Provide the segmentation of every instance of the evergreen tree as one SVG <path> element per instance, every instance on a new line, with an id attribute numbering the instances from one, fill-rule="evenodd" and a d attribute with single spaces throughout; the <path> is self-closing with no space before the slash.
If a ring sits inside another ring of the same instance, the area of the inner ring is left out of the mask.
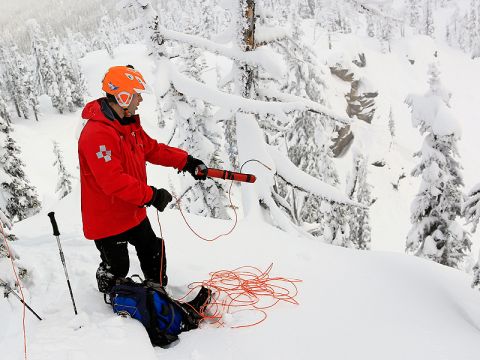
<path id="1" fill-rule="evenodd" d="M 94 40 L 94 49 L 105 49 L 111 58 L 113 58 L 113 49 L 115 45 L 112 36 L 112 30 L 111 25 L 112 21 L 106 13 L 100 20 L 100 24 L 99 29 L 97 35 Z"/>
<path id="2" fill-rule="evenodd" d="M 39 87 L 38 93 L 43 93 L 49 95 L 52 99 L 52 103 L 58 103 L 59 91 L 59 86 L 57 80 L 53 59 L 50 49 L 43 33 L 38 24 L 34 19 L 30 19 L 27 23 L 28 28 L 31 40 L 32 51 L 36 65 L 36 80 Z"/>
<path id="3" fill-rule="evenodd" d="M 14 247 L 11 242 L 17 240 L 17 238 L 11 231 L 13 226 L 5 214 L 0 210 L 0 279 L 6 282 L 9 277 L 5 275 L 7 274 L 1 272 L 10 267 L 3 267 L 1 262 L 6 261 L 10 262 L 10 260 L 5 260 L 12 254 L 16 260 L 18 256 L 15 251 Z M 22 266 L 18 266 L 18 275 L 21 281 L 26 277 L 27 273 L 27 269 Z M 15 284 L 10 282 L 9 286 L 13 288 Z M 8 297 L 8 293 L 5 291 L 3 295 Z M 4 284 L 0 283 L 0 289 Z M 6 246 L 5 243 L 7 243 L 8 247 Z"/>
<path id="4" fill-rule="evenodd" d="M 411 221 L 413 225 L 409 233 L 407 241 L 407 251 L 451 267 L 460 268 L 463 260 L 471 246 L 469 235 L 457 222 L 457 218 L 461 216 L 461 206 L 462 196 L 461 189 L 463 182 L 460 171 L 461 167 L 456 158 L 458 154 L 456 143 L 459 137 L 459 131 L 455 120 L 450 111 L 448 103 L 450 94 L 443 89 L 440 82 L 438 68 L 433 63 L 429 69 L 429 79 L 430 89 L 424 96 L 410 95 L 406 101 L 412 110 L 412 121 L 415 127 L 419 128 L 421 134 L 426 134 L 422 148 L 415 156 L 420 157 L 420 162 L 412 172 L 412 176 L 421 176 L 422 180 L 419 191 L 412 205 Z"/>
<path id="5" fill-rule="evenodd" d="M 474 50 L 475 47 L 478 40 L 478 29 L 479 21 L 478 23 L 477 5 L 478 1 L 474 0 L 471 0 L 469 12 L 467 16 L 468 16 L 468 21 L 466 27 L 467 32 L 468 36 L 468 43 L 469 49 Z"/>
<path id="6" fill-rule="evenodd" d="M 350 33 L 352 30 L 349 13 L 348 6 L 345 2 L 339 2 L 335 0 L 321 0 L 316 8 L 315 21 L 315 25 L 325 29 L 328 35 L 329 49 L 333 48 L 332 37 L 337 33 Z"/>
<path id="7" fill-rule="evenodd" d="M 25 90 L 25 94 L 36 121 L 38 121 L 39 111 L 38 88 L 35 81 L 35 75 L 30 66 L 26 70 L 23 76 L 23 86 Z"/>
<path id="8" fill-rule="evenodd" d="M 382 51 L 383 53 L 390 52 L 391 52 L 391 41 L 393 37 L 393 29 L 392 24 L 390 20 L 386 18 L 379 18 L 379 26 L 378 24 L 379 31 L 378 33 L 379 39 L 382 45 Z"/>
<path id="9" fill-rule="evenodd" d="M 174 102 L 177 133 L 180 147 L 196 157 L 203 159 L 211 167 L 222 167 L 222 155 L 221 128 L 212 119 L 212 107 L 200 100 L 191 99 L 181 94 L 174 93 L 169 100 Z M 221 218 L 225 219 L 229 217 L 226 210 L 227 206 L 227 195 L 222 183 L 209 179 L 204 182 L 196 182 L 188 177 L 184 183 L 187 190 L 182 198 L 182 203 L 189 212 L 205 216 Z M 190 77 L 200 82 L 202 81 L 200 76 L 206 67 L 205 60 L 198 49 L 190 47 L 182 53 L 188 55 L 183 58 L 185 63 L 184 67 L 188 72 Z"/>
<path id="10" fill-rule="evenodd" d="M 366 206 L 369 206 L 371 201 L 371 187 L 367 182 L 367 172 L 368 160 L 362 153 L 358 152 L 354 154 L 354 165 L 353 174 L 348 185 L 347 193 L 351 199 Z M 355 248 L 362 250 L 369 250 L 371 246 L 371 233 L 369 213 L 367 209 L 352 207 L 351 209 L 352 213 L 350 220 L 350 241 Z"/>
<path id="11" fill-rule="evenodd" d="M 467 224 L 472 224 L 472 233 L 476 232 L 478 224 L 480 220 L 480 183 L 472 188 L 467 195 L 466 200 L 464 204 L 464 214 Z M 473 278 L 472 287 L 475 288 L 480 289 L 480 253 L 476 265 L 472 268 L 473 274 Z"/>
<path id="12" fill-rule="evenodd" d="M 4 119 L 8 125 L 9 124 L 11 123 L 11 116 L 7 106 L 7 104 L 4 99 L 5 97 L 5 95 L 2 89 L 0 87 L 0 118 Z"/>
<path id="13" fill-rule="evenodd" d="M 200 100 L 187 96 L 171 86 L 160 99 L 158 107 L 164 111 L 173 110 L 175 125 L 175 135 L 173 139 L 176 145 L 185 150 L 194 156 L 200 158 L 211 167 L 220 167 L 226 157 L 221 134 L 222 129 L 213 118 L 212 106 Z M 190 212 L 201 215 L 222 218 L 228 218 L 227 208 L 228 200 L 224 187 L 230 184 L 209 179 L 204 182 L 196 182 L 187 177 L 182 182 L 182 205 Z M 157 30 L 160 25 L 160 17 L 156 14 L 148 20 L 153 20 L 153 24 L 149 23 L 149 28 L 146 36 L 155 61 L 164 61 L 166 56 L 170 57 L 169 53 L 174 51 L 180 55 L 175 57 L 176 65 L 192 79 L 202 84 L 201 75 L 206 68 L 206 62 L 200 50 L 187 45 L 178 44 L 173 48 L 166 45 Z M 185 23 L 188 18 L 178 17 L 168 21 L 168 13 L 162 13 L 162 19 L 178 28 L 193 31 L 191 27 Z"/>
<path id="14" fill-rule="evenodd" d="M 72 191 L 72 175 L 68 171 L 65 166 L 62 153 L 58 143 L 55 140 L 53 143 L 54 147 L 53 151 L 54 151 L 55 160 L 53 166 L 57 167 L 59 178 L 56 187 L 55 192 L 59 193 L 59 198 L 62 199 Z"/>
<path id="15" fill-rule="evenodd" d="M 472 224 L 472 232 L 476 231 L 478 224 L 480 220 L 480 183 L 472 188 L 468 193 L 465 201 L 463 210 L 464 212 L 465 219 L 467 222 L 467 224 Z"/>
<path id="16" fill-rule="evenodd" d="M 393 145 L 396 134 L 395 117 L 394 119 L 392 107 L 390 107 L 389 116 L 388 126 L 391 137 L 390 150 L 392 146 Z"/>
<path id="17" fill-rule="evenodd" d="M 0 182 L 1 186 L 0 195 L 0 210 L 4 212 L 10 220 L 15 221 L 22 220 L 36 213 L 40 210 L 40 204 L 34 187 L 29 184 L 23 169 L 25 166 L 18 156 L 21 152 L 14 140 L 10 135 L 10 126 L 0 117 Z"/>
<path id="18" fill-rule="evenodd" d="M 330 185 L 336 186 L 339 181 L 337 172 L 333 163 L 332 140 L 335 134 L 335 125 L 331 119 L 316 113 L 309 112 L 305 113 L 292 113 L 288 118 L 281 121 L 272 116 L 259 116 L 260 124 L 266 135 L 267 142 L 272 145 L 276 145 L 282 148 L 286 145 L 286 153 L 293 164 L 306 173 Z M 288 20 L 293 26 L 291 35 L 274 41 L 271 45 L 278 53 L 282 54 L 287 63 L 287 76 L 279 82 L 259 69 L 259 94 L 261 99 L 270 100 L 278 100 L 270 89 L 282 89 L 283 92 L 323 104 L 325 103 L 324 95 L 327 69 L 318 61 L 316 55 L 306 45 L 302 39 L 303 33 L 299 25 L 301 20 L 296 17 L 295 9 L 292 4 L 284 10 L 289 14 Z M 307 228 L 310 233 L 315 236 L 323 236 L 327 233 L 328 241 L 347 246 L 347 242 L 342 239 L 337 239 L 337 235 L 341 237 L 347 232 L 345 220 L 337 215 L 347 213 L 347 209 L 336 208 L 343 205 L 326 202 L 318 196 L 301 191 L 294 186 L 278 178 L 274 192 L 274 197 L 278 205 L 284 207 L 294 223 Z M 257 20 L 262 27 L 272 28 L 284 25 L 276 19 L 259 16 Z"/>
<path id="19" fill-rule="evenodd" d="M 420 22 L 421 10 L 420 4 L 420 0 L 408 0 L 407 2 L 407 6 L 409 25 L 414 28 L 418 28 Z"/>
<path id="20" fill-rule="evenodd" d="M 52 59 L 58 85 L 58 93 L 52 97 L 52 104 L 61 114 L 65 111 L 73 112 L 75 109 L 72 93 L 74 89 L 74 84 L 69 76 L 70 69 L 65 55 L 64 50 L 60 44 L 59 39 L 55 36 L 51 36 L 50 49 L 52 55 Z"/>
<path id="21" fill-rule="evenodd" d="M 373 19 L 371 15 L 367 15 L 367 35 L 372 38 L 375 37 L 375 27 Z"/>
<path id="22" fill-rule="evenodd" d="M 424 25 L 425 23 L 424 31 L 425 35 L 427 35 L 431 37 L 433 37 L 435 28 L 434 26 L 433 13 L 433 7 L 432 2 L 431 0 L 427 0 L 426 2 L 425 9 L 425 18 Z"/>
<path id="23" fill-rule="evenodd" d="M 262 163 L 290 164 L 297 175 L 305 177 L 330 189 L 326 193 L 315 189 L 311 192 L 333 202 L 349 204 L 352 203 L 345 195 L 306 174 L 292 164 L 288 158 L 265 144 L 265 135 L 257 120 L 266 113 L 278 115 L 277 120 L 281 123 L 288 118 L 286 114 L 294 111 L 284 108 L 298 103 L 284 100 L 272 103 L 258 100 L 259 88 L 259 66 L 270 71 L 270 67 L 253 60 L 247 54 L 258 45 L 255 41 L 255 0 L 243 0 L 239 3 L 230 2 L 232 26 L 234 33 L 233 41 L 236 54 L 232 56 L 225 46 L 194 36 L 190 36 L 162 28 L 159 18 L 149 0 L 128 0 L 127 4 L 133 5 L 142 11 L 142 17 L 149 29 L 147 37 L 149 41 L 149 50 L 157 64 L 169 70 L 172 87 L 166 91 L 178 92 L 187 97 L 198 97 L 224 108 L 226 113 L 235 114 L 236 134 L 239 164 L 255 157 Z M 168 53 L 166 38 L 198 47 L 203 47 L 221 55 L 233 57 L 233 68 L 232 75 L 234 87 L 233 94 L 228 94 L 179 73 L 176 62 Z M 249 187 L 242 187 L 242 199 L 244 200 L 245 212 L 249 216 L 261 216 L 264 211 L 274 224 L 287 231 L 301 231 L 292 222 L 275 201 L 274 184 L 274 173 L 258 163 L 254 167 L 261 175 L 262 180 Z M 332 115 L 321 104 L 301 99 L 297 100 L 303 104 L 298 110 L 305 111 L 315 108 L 317 113 L 342 122 L 343 117 Z M 290 172 L 282 172 L 283 179 L 304 191 L 294 180 L 299 179 Z M 266 110 L 270 107 L 278 107 L 277 111 Z M 289 94 L 284 94 L 288 98 L 299 98 Z M 180 18 L 177 24 L 183 24 Z"/>
<path id="24" fill-rule="evenodd" d="M 477 262 L 473 268 L 472 270 L 473 274 L 472 288 L 480 289 L 480 254 L 479 254 Z"/>
<path id="25" fill-rule="evenodd" d="M 5 62 L 6 70 L 6 82 L 7 90 L 15 106 L 18 117 L 23 117 L 28 120 L 29 116 L 29 100 L 25 83 L 27 71 L 27 65 L 22 56 L 18 52 L 18 48 L 14 45 L 7 49 L 5 55 L 6 64 Z"/>
<path id="26" fill-rule="evenodd" d="M 85 54 L 91 50 L 91 46 L 89 40 L 87 40 L 83 34 L 78 32 L 74 32 L 68 28 L 66 30 L 66 41 L 71 58 L 75 59 L 79 59 L 85 56 Z"/>

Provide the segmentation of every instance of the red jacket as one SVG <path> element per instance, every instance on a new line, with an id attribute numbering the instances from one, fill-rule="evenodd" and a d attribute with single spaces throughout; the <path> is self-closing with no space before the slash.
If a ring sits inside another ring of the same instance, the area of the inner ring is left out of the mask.
<path id="1" fill-rule="evenodd" d="M 87 104 L 82 113 L 82 117 L 89 120 L 83 129 L 78 142 L 78 147 L 81 181 L 81 201 L 84 236 L 89 239 L 99 239 L 121 233 L 139 224 L 146 216 L 146 209 L 142 206 L 151 200 L 153 194 L 151 188 L 147 184 L 146 161 L 155 164 L 182 169 L 186 163 L 188 154 L 183 150 L 158 143 L 147 135 L 141 126 L 138 115 L 133 116 L 133 122 L 123 125 L 109 113 L 103 99 L 98 99 Z"/>

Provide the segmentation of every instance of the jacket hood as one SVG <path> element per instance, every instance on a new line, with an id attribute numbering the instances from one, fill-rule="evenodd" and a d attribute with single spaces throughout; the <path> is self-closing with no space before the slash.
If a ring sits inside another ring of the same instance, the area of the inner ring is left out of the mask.
<path id="1" fill-rule="evenodd" d="M 101 98 L 87 103 L 82 112 L 82 118 L 88 120 L 108 120 L 101 110 L 101 103 L 103 99 Z"/>
<path id="2" fill-rule="evenodd" d="M 108 117 L 102 109 L 102 102 L 107 100 L 104 98 L 100 98 L 86 104 L 82 112 L 82 118 L 91 121 L 98 121 L 106 124 L 113 127 L 121 133 L 129 133 L 129 127 L 123 125 L 111 115 Z M 140 120 L 138 115 L 134 115 L 135 122 L 131 124 L 135 128 L 140 126 Z"/>

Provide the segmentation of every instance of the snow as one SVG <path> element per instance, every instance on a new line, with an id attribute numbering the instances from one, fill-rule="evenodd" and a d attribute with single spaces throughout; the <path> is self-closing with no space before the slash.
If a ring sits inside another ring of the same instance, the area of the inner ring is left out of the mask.
<path id="1" fill-rule="evenodd" d="M 277 150 L 272 147 L 269 150 L 270 155 L 274 160 L 277 173 L 283 178 L 292 183 L 299 184 L 303 190 L 309 193 L 314 194 L 326 200 L 328 200 L 342 204 L 346 204 L 360 207 L 364 206 L 351 200 L 343 193 L 336 188 L 321 181 L 299 170 L 287 157 Z"/>
<path id="2" fill-rule="evenodd" d="M 197 98 L 214 105 L 234 111 L 241 111 L 249 113 L 263 114 L 272 114 L 280 117 L 285 114 L 296 110 L 303 111 L 310 110 L 318 112 L 344 123 L 350 122 L 344 115 L 338 114 L 322 105 L 299 97 L 286 95 L 282 97 L 280 93 L 275 93 L 274 95 L 287 101 L 288 102 L 276 101 L 265 102 L 258 100 L 249 99 L 239 96 L 226 93 L 194 80 L 179 72 L 172 63 L 165 63 L 169 70 L 169 77 L 175 89 L 193 98 Z"/>
<path id="3" fill-rule="evenodd" d="M 167 39 L 180 41 L 197 47 L 202 48 L 215 54 L 224 56 L 232 59 L 241 61 L 251 65 L 257 65 L 261 66 L 274 76 L 280 78 L 284 75 L 286 66 L 279 54 L 276 53 L 266 47 L 261 47 L 251 51 L 245 52 L 233 46 L 223 45 L 197 36 L 185 34 L 159 27 L 158 31 Z"/>
<path id="4" fill-rule="evenodd" d="M 245 329 L 216 328 L 204 324 L 201 329 L 181 334 L 180 341 L 171 349 L 152 348 L 142 327 L 137 321 L 116 317 L 95 288 L 95 272 L 99 259 L 94 244 L 83 238 L 72 215 L 78 212 L 79 195 L 76 191 L 60 202 L 56 213 L 61 239 L 79 315 L 74 315 L 56 245 L 45 212 L 16 225 L 16 233 L 23 241 L 15 243 L 23 261 L 33 265 L 31 278 L 26 284 L 29 290 L 27 301 L 45 319 L 41 322 L 27 314 L 29 358 L 39 360 L 102 358 L 108 356 L 121 360 L 134 358 L 149 359 L 268 358 L 273 357 L 281 359 L 318 357 L 332 359 L 406 359 L 446 358 L 476 359 L 480 325 L 480 298 L 469 287 L 469 275 L 424 260 L 395 253 L 361 252 L 326 245 L 277 230 L 259 220 L 242 221 L 232 235 L 212 243 L 206 243 L 194 237 L 186 227 L 176 210 L 168 211 L 160 216 L 166 242 L 169 260 L 170 288 L 178 298 L 185 290 L 186 284 L 208 278 L 208 272 L 250 264 L 264 269 L 273 261 L 273 275 L 300 278 L 298 305 L 280 304 L 269 311 L 267 320 L 260 325 Z M 1 344 L 12 360 L 23 358 L 21 342 L 16 340 L 20 333 L 20 308 L 18 300 L 1 298 L 0 308 L 11 329 L 0 338 L 10 340 Z M 203 233 L 220 231 L 225 221 L 188 218 Z M 232 322 L 250 321 L 248 313 L 225 316 Z M 132 273 L 140 271 L 132 250 Z M 454 338 L 456 347 L 449 346 Z M 149 215 L 152 220 L 156 217 L 150 211 Z"/>

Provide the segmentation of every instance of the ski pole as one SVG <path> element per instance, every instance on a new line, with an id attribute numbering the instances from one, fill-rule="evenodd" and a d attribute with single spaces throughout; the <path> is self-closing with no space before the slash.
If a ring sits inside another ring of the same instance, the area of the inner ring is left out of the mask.
<path id="1" fill-rule="evenodd" d="M 256 177 L 254 175 L 250 174 L 243 173 L 224 170 L 199 166 L 196 170 L 196 175 L 205 175 L 205 171 L 207 177 L 224 179 L 225 180 L 232 180 L 242 182 L 254 183 L 256 181 Z"/>
<path id="2" fill-rule="evenodd" d="M 67 270 L 65 259 L 61 245 L 59 236 L 60 234 L 57 223 L 56 224 L 55 216 L 54 212 L 49 212 L 48 215 L 50 219 L 53 229 L 53 234 L 56 238 L 60 254 L 60 257 L 63 265 L 66 278 L 74 310 L 76 316 L 78 314 L 77 311 L 75 303 L 71 286 Z"/>
<path id="3" fill-rule="evenodd" d="M 11 293 L 16 297 L 25 305 L 27 309 L 33 313 L 39 320 L 42 320 L 42 318 L 25 302 L 22 299 L 10 286 L 9 284 L 1 279 L 0 280 L 0 286 L 4 286 L 7 292 L 6 293 L 7 296 L 10 292 Z"/>

